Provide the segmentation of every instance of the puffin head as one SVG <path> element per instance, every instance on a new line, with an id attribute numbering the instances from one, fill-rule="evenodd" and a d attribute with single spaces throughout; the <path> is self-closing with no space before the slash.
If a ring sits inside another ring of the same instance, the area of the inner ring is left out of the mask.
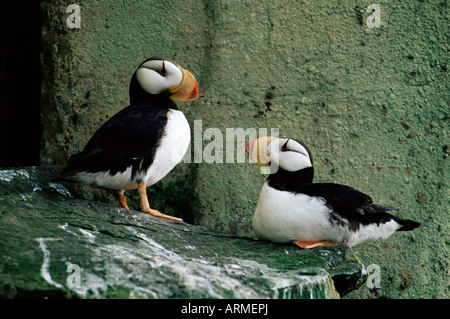
<path id="1" fill-rule="evenodd" d="M 189 101 L 197 99 L 199 91 L 197 82 L 192 74 L 188 71 L 180 67 L 177 63 L 170 59 L 162 57 L 153 57 L 148 59 L 147 59 L 140 64 L 133 77 L 141 89 L 147 93 L 154 95 L 161 94 L 168 94 L 171 99 L 178 101 Z M 133 94 L 139 94 L 133 86 L 137 84 L 132 82 L 130 85 L 130 95 L 133 99 Z"/>
<path id="2" fill-rule="evenodd" d="M 309 167 L 313 167 L 313 161 L 312 154 L 306 145 L 293 139 L 272 137 L 270 136 L 266 136 L 255 139 L 246 146 L 245 151 L 247 157 L 261 166 L 271 166 L 279 167 L 288 172 L 295 172 Z"/>

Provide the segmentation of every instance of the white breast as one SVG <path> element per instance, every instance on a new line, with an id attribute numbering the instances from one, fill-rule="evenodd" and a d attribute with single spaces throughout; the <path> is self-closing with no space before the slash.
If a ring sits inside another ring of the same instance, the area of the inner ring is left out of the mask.
<path id="1" fill-rule="evenodd" d="M 342 227 L 337 227 L 329 222 L 329 214 L 330 210 L 325 204 L 324 199 L 303 194 L 296 194 L 289 192 L 277 190 L 269 186 L 267 182 L 263 185 L 253 219 L 253 229 L 258 238 L 279 243 L 287 243 L 296 240 L 313 242 L 322 240 L 341 241 L 346 234 L 342 232 Z"/>
<path id="2" fill-rule="evenodd" d="M 145 181 L 148 186 L 156 183 L 171 171 L 182 159 L 190 143 L 190 127 L 183 113 L 178 110 L 169 110 L 167 117 L 167 122 L 164 131 L 158 144 L 153 163 L 147 171 L 137 172 L 136 178 Z M 136 179 L 132 179 L 132 166 L 128 166 L 123 172 L 118 172 L 114 175 L 110 175 L 109 172 L 88 173 L 81 172 L 69 178 L 75 180 L 98 187 L 117 190 L 136 189 L 137 187 Z"/>
<path id="3" fill-rule="evenodd" d="M 167 123 L 156 151 L 154 160 L 149 170 L 145 174 L 144 180 L 146 181 L 147 186 L 153 185 L 165 176 L 181 161 L 189 146 L 190 142 L 190 129 L 189 124 L 182 112 L 178 110 L 170 110 L 167 115 Z"/>

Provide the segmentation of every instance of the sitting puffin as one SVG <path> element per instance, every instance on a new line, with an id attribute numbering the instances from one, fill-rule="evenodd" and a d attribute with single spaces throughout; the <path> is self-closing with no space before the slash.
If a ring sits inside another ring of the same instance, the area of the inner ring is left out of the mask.
<path id="1" fill-rule="evenodd" d="M 146 193 L 146 187 L 155 184 L 174 168 L 181 161 L 190 143 L 190 128 L 188 122 L 173 100 L 180 101 L 188 101 L 195 100 L 198 96 L 198 85 L 192 74 L 170 59 L 161 57 L 152 57 L 142 62 L 132 76 L 129 89 L 130 99 L 130 105 L 120 111 L 112 117 L 98 129 L 88 142 L 82 152 L 70 157 L 68 165 L 54 180 L 67 180 L 81 182 L 92 186 L 116 191 L 122 207 L 129 209 L 123 191 L 130 189 L 138 189 L 140 200 L 141 210 L 154 216 L 181 221 L 181 219 L 163 214 L 156 210 L 150 208 Z"/>
<path id="2" fill-rule="evenodd" d="M 264 184 L 260 193 L 259 199 L 252 222 L 254 231 L 259 239 L 280 243 L 292 242 L 302 248 L 311 248 L 319 246 L 332 246 L 344 244 L 351 246 L 365 242 L 388 238 L 397 230 L 402 231 L 413 230 L 421 225 L 417 222 L 397 217 L 388 213 L 392 208 L 376 204 L 370 197 L 348 186 L 331 183 L 313 183 L 313 157 L 307 146 L 293 139 L 268 137 L 261 137 L 250 142 L 246 147 L 246 155 L 261 166 L 271 166 L 271 173 Z"/>

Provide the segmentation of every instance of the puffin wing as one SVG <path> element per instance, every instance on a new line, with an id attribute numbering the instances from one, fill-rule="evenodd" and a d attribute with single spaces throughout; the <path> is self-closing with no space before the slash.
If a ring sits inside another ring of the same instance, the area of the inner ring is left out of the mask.
<path id="1" fill-rule="evenodd" d="M 157 144 L 167 122 L 167 110 L 144 107 L 129 106 L 119 112 L 102 125 L 91 138 L 88 142 L 83 151 L 70 157 L 68 165 L 55 179 L 56 181 L 80 172 L 89 172 L 93 173 L 101 171 L 109 171 L 112 175 L 117 172 L 126 170 L 127 167 L 133 166 L 133 172 L 138 168 L 150 166 L 153 159 Z"/>
<path id="2" fill-rule="evenodd" d="M 377 224 L 377 225 L 385 223 L 391 220 L 395 220 L 403 227 L 398 230 L 409 230 L 417 227 L 421 224 L 410 220 L 405 220 L 392 215 L 386 211 L 397 210 L 391 207 L 381 205 L 374 203 L 371 197 L 351 187 L 345 185 L 330 183 L 321 183 L 311 184 L 304 184 L 299 188 L 299 192 L 310 196 L 321 197 L 326 201 L 326 205 L 330 208 L 330 219 L 334 222 L 342 223 L 343 219 L 347 220 L 351 230 L 356 231 L 362 225 Z"/>

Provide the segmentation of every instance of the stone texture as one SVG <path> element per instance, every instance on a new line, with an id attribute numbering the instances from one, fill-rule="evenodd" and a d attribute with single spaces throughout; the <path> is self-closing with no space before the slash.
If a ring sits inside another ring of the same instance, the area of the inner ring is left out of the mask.
<path id="1" fill-rule="evenodd" d="M 18 169 L 0 170 L 0 237 L 4 239 L 0 243 L 0 297 L 13 298 L 280 298 L 288 299 L 305 298 L 337 298 L 359 287 L 364 282 L 363 267 L 351 250 L 345 247 L 310 250 L 301 250 L 293 245 L 278 245 L 256 241 L 252 239 L 219 232 L 209 228 L 155 218 L 136 211 L 129 211 L 102 203 L 74 198 L 69 186 L 49 182 L 57 172 L 56 168 L 40 167 L 27 167 Z"/>
<path id="2" fill-rule="evenodd" d="M 377 1 L 381 9 L 381 28 L 369 29 L 366 23 L 368 2 L 360 0 L 328 1 L 195 1 L 171 2 L 130 0 L 119 2 L 84 0 L 81 4 L 81 29 L 68 29 L 66 25 L 68 1 L 43 2 L 43 24 L 42 163 L 64 165 L 69 155 L 81 150 L 93 132 L 108 118 L 128 104 L 128 82 L 137 65 L 146 57 L 160 55 L 171 57 L 195 74 L 200 86 L 200 98 L 194 103 L 180 104 L 192 126 L 197 119 L 202 121 L 202 135 L 209 128 L 219 129 L 225 142 L 226 128 L 278 128 L 281 135 L 301 139 L 310 146 L 315 156 L 316 181 L 348 184 L 369 194 L 379 203 L 399 208 L 401 216 L 422 222 L 422 227 L 412 233 L 398 234 L 385 241 L 354 248 L 363 263 L 379 265 L 381 269 L 381 288 L 372 290 L 364 287 L 350 296 L 357 298 L 449 298 L 449 163 L 448 44 L 447 40 L 448 4 L 442 1 Z M 169 214 L 180 215 L 188 222 L 237 235 L 251 236 L 251 219 L 264 178 L 256 166 L 237 162 L 237 152 L 242 151 L 236 144 L 235 163 L 182 163 L 166 178 L 149 190 L 153 205 Z M 201 151 L 218 136 L 200 136 Z M 409 269 L 406 286 L 403 269 Z M 100 193 L 89 194 L 85 196 L 103 197 Z"/>

